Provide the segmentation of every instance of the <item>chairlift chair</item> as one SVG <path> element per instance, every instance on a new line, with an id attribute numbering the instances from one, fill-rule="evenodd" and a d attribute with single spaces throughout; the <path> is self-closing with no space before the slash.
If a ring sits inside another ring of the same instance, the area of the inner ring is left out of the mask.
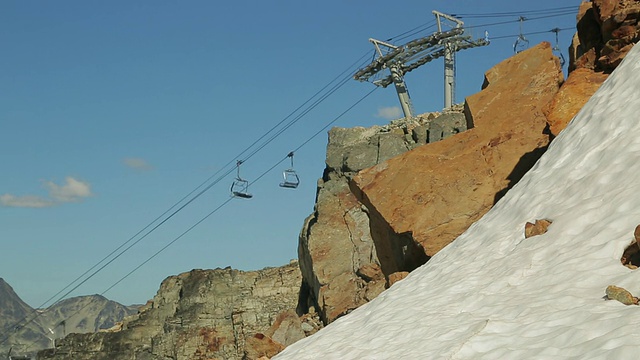
<path id="1" fill-rule="evenodd" d="M 561 29 L 557 27 L 549 31 L 556 33 L 555 34 L 555 45 L 552 49 L 552 52 L 557 55 L 560 61 L 560 66 L 563 67 L 566 62 L 565 58 L 559 46 L 559 41 L 558 36 L 559 38 L 559 33 Z"/>
<path id="2" fill-rule="evenodd" d="M 524 17 L 520 16 L 519 18 L 520 26 L 520 33 L 513 46 L 514 52 L 516 54 L 527 49 L 529 46 L 529 40 L 525 38 L 525 37 L 522 32 L 522 25 L 523 21 L 528 20 Z"/>
<path id="3" fill-rule="evenodd" d="M 284 178 L 283 182 L 279 184 L 280 187 L 293 189 L 297 188 L 300 182 L 299 178 L 293 167 L 293 152 L 291 152 L 287 155 L 291 161 L 291 167 L 283 171 L 283 178 Z"/>
<path id="4" fill-rule="evenodd" d="M 248 192 L 249 181 L 241 178 L 239 170 L 242 163 L 242 161 L 238 159 L 237 164 L 237 176 L 233 182 L 230 189 L 232 198 L 233 197 L 249 199 L 254 196 Z"/>

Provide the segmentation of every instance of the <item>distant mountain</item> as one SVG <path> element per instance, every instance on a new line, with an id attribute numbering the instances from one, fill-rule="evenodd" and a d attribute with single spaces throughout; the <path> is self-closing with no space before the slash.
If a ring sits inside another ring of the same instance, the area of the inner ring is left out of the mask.
<path id="1" fill-rule="evenodd" d="M 0 316 L 0 329 L 4 329 L 4 326 L 7 319 L 12 318 L 20 318 L 27 315 L 32 309 L 30 306 L 23 302 L 15 292 L 12 287 L 1 278 L 0 279 Z"/>
<path id="2" fill-rule="evenodd" d="M 10 285 L 0 278 L 0 342 L 0 356 L 5 356 L 13 346 L 13 354 L 21 354 L 29 351 L 29 347 L 33 346 L 33 350 L 47 347 L 51 342 L 46 336 L 45 329 L 37 322 L 31 322 L 25 326 L 24 320 L 37 315 L 34 309 L 21 300 Z"/>
<path id="3" fill-rule="evenodd" d="M 0 278 L 0 341 L 5 340 L 0 346 L 0 359 L 4 357 L 12 347 L 12 355 L 33 355 L 39 350 L 51 347 L 53 339 L 59 339 L 70 333 L 83 333 L 94 332 L 114 326 L 116 322 L 120 321 L 126 316 L 137 313 L 137 306 L 125 306 L 99 295 L 80 296 L 64 300 L 45 309 L 34 309 L 21 300 L 10 285 Z M 32 320 L 25 326 L 25 319 Z"/>
<path id="4" fill-rule="evenodd" d="M 126 316 L 137 313 L 137 306 L 125 306 L 110 300 L 100 295 L 90 295 L 71 298 L 62 301 L 48 308 L 43 317 L 47 323 L 55 326 L 54 331 L 59 338 L 69 333 L 80 333 L 95 332 L 101 329 L 107 329 L 114 326 L 116 322 L 120 321 Z"/>

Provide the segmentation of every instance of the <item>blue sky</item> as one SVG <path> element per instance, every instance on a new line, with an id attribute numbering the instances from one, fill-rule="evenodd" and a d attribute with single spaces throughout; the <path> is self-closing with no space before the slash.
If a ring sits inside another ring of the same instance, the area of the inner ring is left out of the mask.
<path id="1" fill-rule="evenodd" d="M 543 0 L 525 5 L 508 0 L 476 1 L 404 1 L 400 5 L 382 1 L 355 2 L 245 1 L 224 2 L 118 1 L 4 1 L 0 2 L 0 43 L 4 44 L 0 65 L 0 210 L 1 275 L 30 306 L 38 306 L 128 240 L 190 192 L 235 159 L 237 155 L 339 75 L 373 55 L 369 37 L 386 40 L 433 22 L 432 10 L 458 14 L 504 13 L 577 6 L 580 2 Z M 326 132 L 321 129 L 370 91 L 375 86 L 351 80 L 243 164 L 240 175 L 252 181 L 311 138 L 293 157 L 302 182 L 296 191 L 278 188 L 285 161 L 252 185 L 253 200 L 232 200 L 104 295 L 125 304 L 143 303 L 154 295 L 164 277 L 197 268 L 233 267 L 245 270 L 282 265 L 297 257 L 297 238 L 305 217 L 312 213 L 317 181 L 324 168 Z M 68 296 L 101 293 L 229 199 L 230 174 Z M 473 25 L 477 38 L 487 30 L 493 39 L 491 45 L 458 53 L 456 102 L 480 89 L 484 71 L 513 53 L 512 45 L 519 31 L 517 14 L 500 17 L 462 17 L 467 25 Z M 395 93 L 392 87 L 377 90 L 333 124 L 342 127 L 383 125 L 400 113 Z M 407 75 L 406 80 L 417 114 L 442 109 L 442 60 L 436 60 Z M 528 20 L 522 24 L 525 35 L 534 44 L 544 40 L 555 42 L 551 28 L 575 28 L 575 14 Z M 560 45 L 565 55 L 573 30 L 560 31 Z M 432 27 L 396 43 L 400 44 L 436 31 Z"/>

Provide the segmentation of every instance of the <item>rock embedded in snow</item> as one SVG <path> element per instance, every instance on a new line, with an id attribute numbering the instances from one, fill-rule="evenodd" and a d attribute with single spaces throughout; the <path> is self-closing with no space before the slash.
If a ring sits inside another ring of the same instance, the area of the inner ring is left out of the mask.
<path id="1" fill-rule="evenodd" d="M 638 225 L 634 232 L 634 239 L 627 247 L 624 251 L 621 259 L 621 263 L 625 266 L 633 270 L 637 269 L 640 264 L 640 225 Z"/>
<path id="2" fill-rule="evenodd" d="M 409 272 L 403 271 L 399 272 L 395 272 L 391 274 L 388 276 L 389 280 L 388 279 L 389 287 L 396 283 L 397 282 L 402 280 L 408 276 Z"/>
<path id="3" fill-rule="evenodd" d="M 545 219 L 537 219 L 534 223 L 528 222 L 525 225 L 525 239 L 533 236 L 541 235 L 547 232 L 548 228 L 552 221 Z"/>
<path id="4" fill-rule="evenodd" d="M 639 299 L 635 297 L 627 290 L 623 288 L 612 285 L 609 285 L 606 289 L 606 295 L 609 300 L 615 300 L 620 302 L 625 305 L 638 305 Z"/>

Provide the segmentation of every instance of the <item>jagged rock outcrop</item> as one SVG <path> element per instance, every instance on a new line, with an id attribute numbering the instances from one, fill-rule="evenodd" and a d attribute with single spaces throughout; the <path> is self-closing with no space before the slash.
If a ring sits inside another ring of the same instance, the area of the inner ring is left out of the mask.
<path id="1" fill-rule="evenodd" d="M 38 354 L 38 359 L 90 360 L 169 359 L 181 360 L 212 359 L 231 359 L 256 358 L 264 355 L 273 356 L 273 347 L 264 347 L 265 341 L 280 350 L 287 345 L 277 341 L 294 341 L 304 333 L 300 326 L 297 333 L 287 321 L 279 320 L 278 324 L 286 324 L 285 336 L 279 333 L 279 326 L 272 327 L 281 313 L 295 311 L 297 303 L 301 280 L 298 263 L 294 261 L 286 266 L 247 272 L 231 269 L 195 270 L 165 279 L 155 297 L 137 315 L 125 319 L 120 330 L 87 334 L 72 334 L 59 341 L 55 349 L 43 351 Z"/>
<path id="2" fill-rule="evenodd" d="M 481 92 L 466 98 L 465 111 L 474 128 L 439 142 L 420 147 L 375 166 L 359 172 L 353 179 L 356 195 L 369 211 L 372 218 L 383 219 L 394 233 L 412 239 L 418 247 L 422 248 L 426 256 L 431 256 L 458 236 L 469 226 L 487 212 L 500 197 L 523 176 L 544 151 L 550 140 L 545 128 L 547 124 L 541 109 L 555 96 L 562 81 L 562 75 L 558 60 L 552 55 L 550 43 L 542 43 L 500 63 L 486 73 L 485 87 Z M 388 246 L 399 248 L 394 243 Z M 381 267 L 386 268 L 382 260 Z"/>
<path id="3" fill-rule="evenodd" d="M 617 66 L 634 44 L 640 40 L 640 0 L 594 0 L 590 2 L 582 2 L 577 18 L 577 32 L 569 49 L 569 76 L 556 97 L 545 111 L 552 134 L 557 135 L 578 112 Z"/>
<path id="4" fill-rule="evenodd" d="M 379 221 L 371 221 L 369 212 L 354 196 L 349 185 L 350 179 L 359 171 L 401 154 L 420 145 L 440 140 L 456 133 L 466 130 L 466 122 L 460 106 L 444 113 L 430 113 L 411 119 L 394 120 L 390 125 L 367 128 L 357 127 L 352 129 L 334 128 L 329 132 L 325 174 L 318 184 L 315 212 L 306 220 L 300 236 L 298 251 L 304 282 L 301 307 L 305 310 L 318 311 L 324 323 L 328 323 L 376 297 L 387 285 L 385 274 L 412 269 L 416 266 L 405 267 L 405 260 L 392 267 L 387 266 L 392 261 L 383 260 L 384 269 L 379 259 L 395 258 L 399 256 L 393 253 L 394 249 L 386 247 L 387 241 L 375 241 L 393 235 L 396 243 L 404 243 L 408 248 L 407 252 L 419 258 L 412 263 L 419 264 L 426 262 L 422 250 L 413 251 L 415 247 L 410 240 L 394 234 Z"/>

